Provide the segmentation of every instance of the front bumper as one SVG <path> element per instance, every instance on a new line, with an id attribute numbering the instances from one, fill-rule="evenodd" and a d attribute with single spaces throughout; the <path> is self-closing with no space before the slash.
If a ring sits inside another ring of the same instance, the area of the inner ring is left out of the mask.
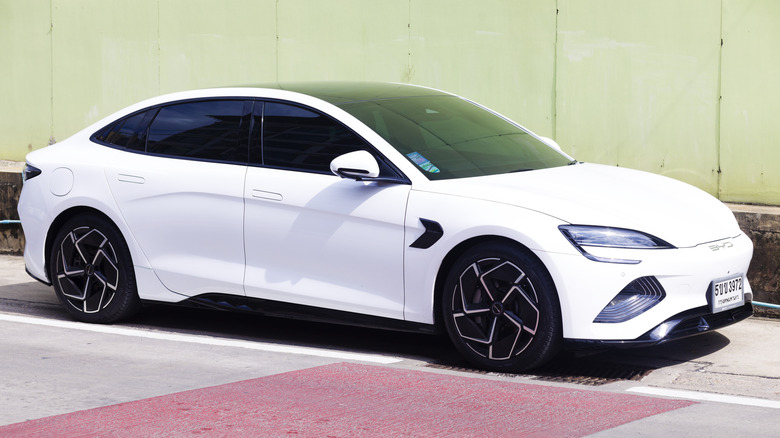
<path id="1" fill-rule="evenodd" d="M 564 347 L 569 350 L 577 350 L 607 347 L 613 348 L 617 347 L 621 348 L 642 347 L 655 345 L 700 334 L 725 327 L 748 318 L 753 314 L 753 307 L 751 302 L 746 302 L 743 306 L 713 314 L 708 306 L 688 310 L 675 315 L 647 332 L 643 335 L 633 340 L 600 340 L 564 339 Z"/>
<path id="2" fill-rule="evenodd" d="M 550 261 L 543 260 L 549 268 L 559 292 L 565 340 L 596 340 L 619 344 L 625 341 L 641 340 L 658 327 L 690 311 L 698 311 L 699 316 L 712 313 L 709 300 L 710 288 L 713 281 L 739 275 L 743 275 L 745 302 L 752 301 L 752 291 L 746 276 L 752 254 L 752 242 L 742 233 L 736 237 L 688 248 L 656 250 L 615 250 L 598 255 L 610 258 L 635 259 L 643 261 L 633 265 L 594 262 L 580 255 L 541 254 L 550 256 Z M 665 296 L 653 306 L 626 320 L 610 322 L 599 321 L 599 315 L 615 296 L 635 280 L 644 277 L 654 277 L 665 292 Z"/>

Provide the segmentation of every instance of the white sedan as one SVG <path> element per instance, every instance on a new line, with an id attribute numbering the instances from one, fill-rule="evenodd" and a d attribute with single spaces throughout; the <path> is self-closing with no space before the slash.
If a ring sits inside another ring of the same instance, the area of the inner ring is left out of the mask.
<path id="1" fill-rule="evenodd" d="M 577 162 L 554 143 L 465 98 L 432 89 L 400 84 L 366 83 L 317 83 L 188 91 L 150 99 L 117 112 L 59 143 L 28 154 L 19 212 L 26 237 L 25 260 L 29 274 L 53 288 L 67 311 L 78 320 L 107 324 L 131 316 L 145 302 L 179 303 L 412 331 L 446 331 L 457 349 L 475 365 L 494 370 L 517 371 L 542 365 L 563 348 L 654 344 L 722 327 L 752 315 L 752 293 L 746 277 L 753 247 L 726 206 L 701 190 L 665 177 L 622 168 Z"/>

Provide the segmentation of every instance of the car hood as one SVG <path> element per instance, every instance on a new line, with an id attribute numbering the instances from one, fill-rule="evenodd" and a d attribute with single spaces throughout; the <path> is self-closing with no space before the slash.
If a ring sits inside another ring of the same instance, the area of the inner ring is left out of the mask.
<path id="1" fill-rule="evenodd" d="M 424 190 L 445 194 L 470 197 L 514 205 L 544 213 L 571 224 L 607 226 L 631 229 L 648 233 L 679 247 L 688 247 L 739 235 L 741 232 L 732 212 L 721 202 L 707 193 L 686 183 L 651 173 L 610 166 L 583 163 L 575 165 L 517 173 L 431 182 Z"/>

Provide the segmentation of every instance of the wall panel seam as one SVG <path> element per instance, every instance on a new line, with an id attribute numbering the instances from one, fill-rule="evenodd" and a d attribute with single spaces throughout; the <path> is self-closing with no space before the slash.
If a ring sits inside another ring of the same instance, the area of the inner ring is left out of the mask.
<path id="1" fill-rule="evenodd" d="M 722 171 L 721 162 L 722 112 L 722 101 L 723 55 L 724 36 L 723 33 L 723 17 L 724 13 L 723 6 L 723 0 L 720 0 L 720 23 L 719 36 L 720 38 L 718 50 L 718 74 L 717 85 L 716 120 L 715 147 L 717 171 L 716 176 L 716 191 L 718 199 L 722 199 Z"/>

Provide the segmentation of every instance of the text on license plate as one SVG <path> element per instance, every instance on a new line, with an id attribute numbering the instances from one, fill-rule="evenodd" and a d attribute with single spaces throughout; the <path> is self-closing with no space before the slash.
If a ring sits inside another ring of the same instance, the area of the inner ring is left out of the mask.
<path id="1" fill-rule="evenodd" d="M 713 282 L 711 289 L 712 311 L 715 313 L 738 307 L 744 305 L 743 280 L 743 276 L 739 276 Z"/>

